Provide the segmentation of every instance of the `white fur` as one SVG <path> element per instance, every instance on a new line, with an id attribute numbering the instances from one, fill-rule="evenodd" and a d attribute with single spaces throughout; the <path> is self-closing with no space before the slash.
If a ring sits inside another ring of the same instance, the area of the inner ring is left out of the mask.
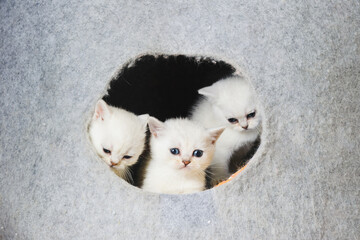
<path id="1" fill-rule="evenodd" d="M 252 88 L 247 81 L 239 77 L 231 77 L 219 81 L 208 87 L 202 88 L 198 92 L 205 97 L 193 108 L 191 119 L 200 123 L 207 128 L 212 127 L 225 126 L 226 129 L 217 142 L 215 152 L 211 169 L 214 174 L 213 178 L 215 182 L 228 178 L 230 174 L 228 168 L 230 158 L 234 151 L 245 144 L 255 141 L 261 130 L 261 115 L 256 97 Z M 256 114 L 254 118 L 247 119 L 245 116 L 255 110 Z M 229 117 L 238 119 L 238 123 L 232 124 L 228 121 Z M 241 126 L 248 126 L 247 131 Z"/>
<path id="2" fill-rule="evenodd" d="M 187 119 L 172 119 L 168 120 L 163 123 L 154 118 L 150 117 L 149 122 L 149 128 L 152 134 L 150 143 L 151 147 L 151 159 L 148 165 L 142 189 L 149 191 L 159 193 L 177 194 L 182 193 L 190 193 L 205 190 L 205 179 L 206 175 L 205 171 L 211 163 L 211 161 L 215 148 L 215 143 L 219 136 L 223 132 L 224 128 L 220 128 L 208 130 L 197 124 Z M 193 156 L 193 152 L 198 149 L 204 152 L 201 157 L 197 157 Z M 171 148 L 178 148 L 181 154 L 173 155 L 170 151 Z M 183 161 L 191 161 L 186 167 Z"/>
<path id="3" fill-rule="evenodd" d="M 89 135 L 97 153 L 107 165 L 113 168 L 118 175 L 124 178 L 127 178 L 127 167 L 128 167 L 136 163 L 144 148 L 145 142 L 147 120 L 149 116 L 147 114 L 138 116 L 125 110 L 109 106 L 103 100 L 99 100 L 96 105 L 93 117 L 89 127 Z M 112 154 L 108 154 L 104 152 L 103 148 L 110 150 Z M 124 159 L 125 154 L 132 157 L 129 159 Z"/>

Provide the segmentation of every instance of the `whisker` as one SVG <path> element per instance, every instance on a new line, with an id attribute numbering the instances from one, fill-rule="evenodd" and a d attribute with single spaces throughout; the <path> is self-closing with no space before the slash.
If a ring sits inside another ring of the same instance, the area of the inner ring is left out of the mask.
<path id="1" fill-rule="evenodd" d="M 125 174 L 124 179 L 128 182 L 132 184 L 134 183 L 132 175 L 132 171 L 129 167 L 125 167 Z"/>

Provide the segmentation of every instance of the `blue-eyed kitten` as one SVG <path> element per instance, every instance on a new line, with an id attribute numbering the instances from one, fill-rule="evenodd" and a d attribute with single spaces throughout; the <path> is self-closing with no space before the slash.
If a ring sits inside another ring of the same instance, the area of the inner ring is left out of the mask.
<path id="1" fill-rule="evenodd" d="M 258 103 L 253 89 L 249 83 L 241 77 L 235 76 L 220 80 L 212 85 L 198 90 L 198 93 L 204 96 L 194 107 L 191 115 L 191 119 L 198 122 L 203 126 L 207 128 L 225 126 L 226 129 L 217 142 L 216 149 L 211 167 L 212 177 L 214 183 L 227 179 L 230 175 L 229 170 L 229 160 L 234 151 L 247 144 L 255 141 L 259 136 L 261 129 L 261 122 L 262 118 Z"/>
<path id="2" fill-rule="evenodd" d="M 109 166 L 121 177 L 129 182 L 128 167 L 134 165 L 143 151 L 145 143 L 147 121 L 149 116 L 147 114 L 138 116 L 125 110 L 107 105 L 105 101 L 99 100 L 96 105 L 95 110 L 89 128 L 89 135 L 97 153 L 105 163 Z"/>
<path id="3" fill-rule="evenodd" d="M 187 119 L 170 119 L 164 122 L 159 121 L 155 118 L 150 117 L 148 123 L 152 135 L 150 143 L 151 158 L 147 167 L 144 182 L 142 188 L 150 192 L 174 194 L 189 193 L 205 190 L 205 179 L 206 175 L 205 171 L 211 163 L 213 154 L 215 150 L 215 143 L 225 128 L 207 129 Z"/>

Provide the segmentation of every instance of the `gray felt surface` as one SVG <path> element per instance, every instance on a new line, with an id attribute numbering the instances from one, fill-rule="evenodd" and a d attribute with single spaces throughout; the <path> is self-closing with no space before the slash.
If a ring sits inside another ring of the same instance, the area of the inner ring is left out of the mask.
<path id="1" fill-rule="evenodd" d="M 0 155 L 0 239 L 359 239 L 360 171 L 359 165 L 360 59 L 360 1 L 251 1 L 97 1 L 4 1 L 0 2 Z M 213 56 L 244 68 L 249 75 L 263 105 L 266 117 L 262 145 L 243 173 L 233 181 L 218 188 L 192 195 L 172 196 L 146 193 L 127 184 L 112 173 L 92 152 L 85 133 L 86 122 L 98 98 L 102 95 L 111 76 L 129 59 L 148 52 Z"/>

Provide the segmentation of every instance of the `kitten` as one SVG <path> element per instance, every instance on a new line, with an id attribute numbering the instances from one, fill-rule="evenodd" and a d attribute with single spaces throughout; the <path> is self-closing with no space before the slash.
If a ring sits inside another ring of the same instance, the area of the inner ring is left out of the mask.
<path id="1" fill-rule="evenodd" d="M 215 175 L 211 175 L 214 184 L 229 177 L 229 161 L 233 152 L 242 146 L 255 141 L 258 137 L 261 130 L 261 116 L 254 91 L 248 82 L 239 76 L 234 76 L 219 81 L 210 86 L 198 90 L 199 94 L 204 96 L 193 109 L 191 115 L 191 119 L 200 123 L 206 128 L 222 126 L 227 127 L 217 142 L 216 149 L 210 170 Z"/>
<path id="2" fill-rule="evenodd" d="M 142 188 L 148 191 L 160 193 L 176 194 L 185 193 L 190 193 L 205 190 L 205 179 L 206 175 L 205 171 L 211 163 L 212 158 L 215 148 L 215 143 L 225 128 L 210 129 L 208 130 L 193 122 L 187 119 L 170 119 L 164 122 L 160 121 L 150 116 L 148 123 L 151 134 L 152 134 L 150 142 L 151 158 L 146 173 Z"/>
<path id="3" fill-rule="evenodd" d="M 147 127 L 147 121 L 149 116 L 146 114 L 138 116 L 125 110 L 107 105 L 104 100 L 99 100 L 96 105 L 94 114 L 89 127 L 89 135 L 97 153 L 107 165 L 111 167 L 114 172 L 121 177 L 131 183 L 131 177 L 128 167 L 134 165 L 143 151 L 145 143 L 145 139 Z"/>

